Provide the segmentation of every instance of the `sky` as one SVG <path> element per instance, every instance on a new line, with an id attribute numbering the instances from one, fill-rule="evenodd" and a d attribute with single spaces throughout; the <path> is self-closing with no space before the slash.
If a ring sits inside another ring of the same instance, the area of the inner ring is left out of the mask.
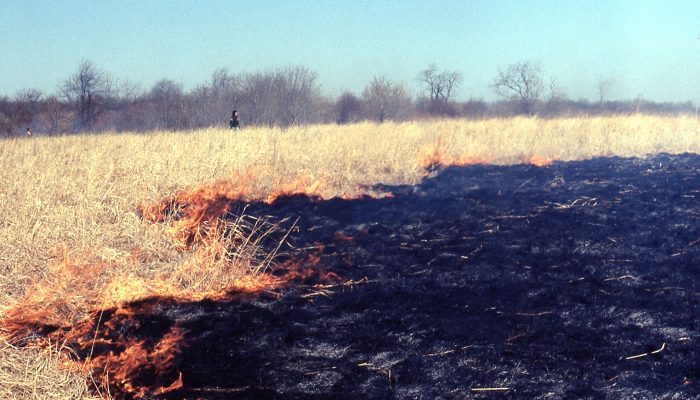
<path id="1" fill-rule="evenodd" d="M 662 0 L 510 0 L 418 0 L 334 0 L 162 1 L 0 0 L 0 95 L 13 96 L 22 89 L 34 88 L 55 95 L 60 84 L 73 74 L 82 60 L 89 60 L 117 81 L 137 84 L 146 90 L 163 77 L 181 83 L 187 90 L 208 82 L 214 69 L 226 68 L 233 73 L 260 71 L 301 64 L 316 72 L 324 95 L 337 96 L 346 90 L 359 94 L 372 77 L 382 75 L 404 84 L 414 96 L 420 92 L 418 73 L 432 64 L 443 70 L 460 72 L 462 79 L 456 99 L 498 99 L 491 86 L 498 70 L 525 59 L 539 64 L 546 80 L 554 78 L 569 98 L 597 100 L 597 81 L 612 80 L 608 98 L 612 100 L 645 99 L 655 101 L 700 103 L 700 1 Z"/>

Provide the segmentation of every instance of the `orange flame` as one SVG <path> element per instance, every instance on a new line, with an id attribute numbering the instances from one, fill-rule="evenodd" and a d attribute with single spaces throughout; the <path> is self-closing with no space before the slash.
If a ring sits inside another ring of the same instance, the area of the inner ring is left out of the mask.
<path id="1" fill-rule="evenodd" d="M 540 167 L 548 166 L 553 164 L 553 159 L 548 157 L 543 157 L 535 155 L 530 158 L 529 161 L 530 164 Z"/>
<path id="2" fill-rule="evenodd" d="M 271 204 L 275 202 L 280 197 L 297 194 L 303 194 L 311 197 L 318 196 L 320 188 L 324 182 L 324 180 L 319 178 L 315 178 L 309 175 L 305 175 L 296 178 L 292 181 L 288 183 L 280 183 L 276 186 L 280 188 L 267 196 L 265 200 L 266 203 Z"/>
<path id="3" fill-rule="evenodd" d="M 343 279 L 335 273 L 326 271 L 323 267 L 322 260 L 322 249 L 319 245 L 319 249 L 315 252 L 310 253 L 299 259 L 293 259 L 286 262 L 277 269 L 282 272 L 280 279 L 285 282 L 293 282 L 307 284 L 317 284 L 319 283 L 328 284 L 340 282 Z"/>
<path id="4" fill-rule="evenodd" d="M 419 159 L 419 164 L 421 168 L 429 171 L 434 171 L 440 167 L 453 166 L 463 166 L 494 163 L 495 158 L 492 154 L 473 154 L 449 155 L 442 136 L 438 136 L 433 144 L 426 146 Z M 550 157 L 537 155 L 529 156 L 523 155 L 519 157 L 515 156 L 512 161 L 528 163 L 540 167 L 548 166 L 552 164 L 554 160 Z"/>
<path id="5" fill-rule="evenodd" d="M 482 155 L 476 155 L 472 154 L 457 156 L 448 155 L 446 151 L 444 141 L 442 136 L 438 136 L 434 144 L 426 147 L 419 161 L 420 167 L 428 171 L 433 171 L 441 167 L 450 166 L 462 166 L 484 164 L 488 164 L 494 161 L 494 157 L 488 154 Z"/>
<path id="6" fill-rule="evenodd" d="M 166 394 L 182 388 L 183 386 L 182 374 L 180 371 L 178 379 L 176 380 L 170 385 L 166 387 L 159 389 L 158 394 Z"/>
<path id="7" fill-rule="evenodd" d="M 102 374 L 103 379 L 102 386 L 113 393 L 121 393 L 135 399 L 139 399 L 169 392 L 183 386 L 182 375 L 179 370 L 179 357 L 186 343 L 183 339 L 185 332 L 175 324 L 162 333 L 155 332 L 147 340 L 137 332 L 143 329 L 141 321 L 147 321 L 153 304 L 146 302 L 93 313 L 91 318 L 55 334 L 56 338 L 67 341 L 81 354 L 85 356 L 85 365 L 94 371 Z"/>
<path id="8" fill-rule="evenodd" d="M 172 221 L 175 238 L 188 247 L 192 245 L 197 237 L 206 237 L 211 232 L 216 230 L 220 219 L 225 217 L 232 203 L 247 199 L 250 192 L 249 185 L 251 179 L 249 174 L 245 173 L 237 179 L 219 181 L 211 185 L 203 186 L 180 192 L 176 196 L 166 198 L 154 204 L 142 205 L 137 209 L 144 220 L 154 223 Z"/>

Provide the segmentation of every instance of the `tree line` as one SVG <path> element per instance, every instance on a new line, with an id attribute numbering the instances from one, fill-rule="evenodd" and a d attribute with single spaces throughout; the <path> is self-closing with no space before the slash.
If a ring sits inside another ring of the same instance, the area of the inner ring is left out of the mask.
<path id="1" fill-rule="evenodd" d="M 462 81 L 460 72 L 443 70 L 432 64 L 416 75 L 421 91 L 414 99 L 404 83 L 397 82 L 384 75 L 375 76 L 359 94 L 346 91 L 334 99 L 322 95 L 317 74 L 308 67 L 297 65 L 265 71 L 235 74 L 224 68 L 214 71 L 209 81 L 185 92 L 182 83 L 163 78 L 146 91 L 129 81 L 119 82 L 89 60 L 80 63 L 76 71 L 60 84 L 56 93 L 47 95 L 36 89 L 24 89 L 13 97 L 0 96 L 0 136 L 22 135 L 27 129 L 43 134 L 59 134 L 92 131 L 116 131 L 183 130 L 225 125 L 232 109 L 240 110 L 243 126 L 288 126 L 315 123 L 351 123 L 366 120 L 381 122 L 436 117 L 488 118 L 496 116 L 537 115 L 542 117 L 634 113 L 698 113 L 693 103 L 657 103 L 639 98 L 626 101 L 609 101 L 608 96 L 615 83 L 609 79 L 599 79 L 596 87 L 599 97 L 594 101 L 569 99 L 554 79 L 546 80 L 539 65 L 531 61 L 521 61 L 499 69 L 490 86 L 501 99 L 487 103 L 480 99 L 456 102 L 455 97 Z"/>

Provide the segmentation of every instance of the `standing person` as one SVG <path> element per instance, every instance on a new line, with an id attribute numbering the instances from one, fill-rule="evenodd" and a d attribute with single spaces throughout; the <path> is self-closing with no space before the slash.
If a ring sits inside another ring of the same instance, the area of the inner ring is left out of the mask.
<path id="1" fill-rule="evenodd" d="M 230 129 L 232 129 L 239 130 L 240 128 L 238 114 L 237 110 L 233 110 L 232 113 L 230 120 Z"/>

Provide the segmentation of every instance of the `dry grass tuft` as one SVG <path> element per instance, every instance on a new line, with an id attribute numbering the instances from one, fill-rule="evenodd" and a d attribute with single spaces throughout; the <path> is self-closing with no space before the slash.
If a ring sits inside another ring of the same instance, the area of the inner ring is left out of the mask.
<path id="1" fill-rule="evenodd" d="M 0 340 L 0 399 L 15 400 L 44 399 L 67 400 L 91 400 L 99 398 L 91 394 L 91 380 L 86 378 L 86 374 L 66 364 L 66 354 L 68 350 L 52 344 L 49 348 L 39 348 L 33 347 L 18 349 Z M 103 394 L 103 398 L 109 397 Z"/>

